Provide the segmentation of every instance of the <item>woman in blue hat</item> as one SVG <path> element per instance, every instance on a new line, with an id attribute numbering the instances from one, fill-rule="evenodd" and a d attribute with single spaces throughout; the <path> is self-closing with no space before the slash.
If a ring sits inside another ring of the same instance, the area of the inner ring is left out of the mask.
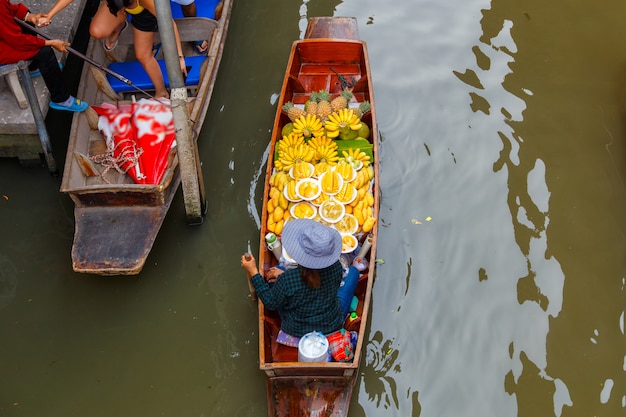
<path id="1" fill-rule="evenodd" d="M 342 285 L 343 270 L 339 259 L 342 249 L 342 239 L 338 231 L 313 220 L 307 219 L 296 219 L 288 222 L 283 229 L 282 244 L 286 252 L 298 263 L 298 267 L 284 271 L 278 268 L 271 268 L 263 277 L 259 272 L 254 258 L 242 256 L 241 265 L 246 271 L 260 299 L 269 310 L 279 310 L 282 322 L 281 330 L 291 336 L 300 337 L 312 331 L 319 331 L 327 335 L 342 328 L 360 273 L 352 266 Z"/>

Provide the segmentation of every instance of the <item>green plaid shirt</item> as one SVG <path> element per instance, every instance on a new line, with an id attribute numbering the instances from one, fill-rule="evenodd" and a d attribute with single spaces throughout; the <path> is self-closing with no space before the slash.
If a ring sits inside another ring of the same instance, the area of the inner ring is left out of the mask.
<path id="1" fill-rule="evenodd" d="M 326 334 L 336 331 L 342 327 L 343 321 L 340 303 L 337 294 L 342 278 L 342 266 L 338 261 L 332 265 L 320 270 L 321 284 L 319 288 L 310 288 L 302 280 L 300 276 L 300 268 L 290 269 L 281 274 L 273 284 L 268 284 L 260 274 L 254 275 L 251 279 L 259 298 L 269 310 L 280 310 L 282 321 L 281 329 L 290 335 L 300 337 L 307 333 L 314 331 L 319 331 Z"/>

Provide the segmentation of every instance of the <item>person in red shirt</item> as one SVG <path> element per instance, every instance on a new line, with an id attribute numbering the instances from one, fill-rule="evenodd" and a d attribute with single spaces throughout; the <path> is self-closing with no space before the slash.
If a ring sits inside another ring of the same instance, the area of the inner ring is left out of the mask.
<path id="1" fill-rule="evenodd" d="M 35 35 L 22 31 L 22 27 L 15 21 L 13 17 L 34 25 L 42 15 L 30 13 L 28 7 L 23 4 L 13 4 L 8 0 L 0 0 L 0 64 L 13 64 L 23 60 L 32 60 L 28 69 L 33 70 L 39 69 L 50 94 L 51 101 L 49 105 L 52 109 L 76 112 L 81 112 L 87 109 L 88 104 L 70 95 L 63 81 L 62 74 L 53 48 L 62 53 L 66 53 L 69 43 L 59 39 L 47 40 L 40 38 Z"/>

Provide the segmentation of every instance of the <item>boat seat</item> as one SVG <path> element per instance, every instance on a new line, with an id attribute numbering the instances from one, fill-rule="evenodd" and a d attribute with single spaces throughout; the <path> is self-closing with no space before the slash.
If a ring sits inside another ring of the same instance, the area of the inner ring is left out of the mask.
<path id="1" fill-rule="evenodd" d="M 108 68 L 112 71 L 117 73 L 130 80 L 136 86 L 144 90 L 154 90 L 154 85 L 146 72 L 140 62 L 135 61 L 129 62 L 121 62 L 111 63 Z M 194 87 L 198 85 L 200 81 L 202 63 L 209 58 L 207 56 L 199 55 L 195 56 L 185 57 L 188 75 L 185 81 L 185 86 L 190 87 Z M 135 91 L 136 89 L 109 74 L 107 74 L 107 79 L 114 91 L 119 93 Z M 156 61 L 158 62 L 164 78 L 166 88 L 169 88 L 169 81 L 165 65 L 165 60 L 161 59 Z"/>
<path id="2" fill-rule="evenodd" d="M 14 64 L 4 64 L 0 65 L 0 75 L 4 76 L 5 81 L 10 90 L 14 96 L 20 108 L 25 109 L 29 107 L 28 100 L 26 96 L 22 87 L 18 73 L 20 69 L 20 63 L 16 63 Z"/>
<path id="3" fill-rule="evenodd" d="M 191 42 L 200 39 L 204 39 L 209 40 L 218 26 L 218 22 L 210 18 L 204 17 L 197 17 L 193 18 L 177 18 L 176 21 L 181 42 Z M 147 91 L 154 90 L 154 86 L 143 67 L 138 61 L 123 61 L 121 62 L 113 62 L 107 67 L 112 71 L 117 73 L 129 80 L 135 85 L 140 88 Z M 203 62 L 210 58 L 206 55 L 194 55 L 185 57 L 186 64 L 188 68 L 188 75 L 185 81 L 185 86 L 190 87 L 194 87 L 198 85 L 200 81 L 201 69 Z M 111 87 L 115 92 L 122 93 L 135 91 L 135 89 L 111 75 L 107 73 L 106 77 Z M 133 45 L 133 34 L 132 30 L 123 30 L 117 41 L 122 45 Z M 164 78 L 166 88 L 170 88 L 164 59 L 159 59 L 158 62 Z M 161 43 L 160 34 L 155 33 L 154 38 L 154 43 Z"/>

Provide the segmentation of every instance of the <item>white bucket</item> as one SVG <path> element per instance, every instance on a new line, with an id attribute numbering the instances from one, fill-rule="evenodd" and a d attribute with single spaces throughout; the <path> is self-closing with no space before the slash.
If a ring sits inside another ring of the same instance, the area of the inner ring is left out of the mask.
<path id="1" fill-rule="evenodd" d="M 321 332 L 315 331 L 314 332 L 308 333 L 301 337 L 298 346 L 298 362 L 325 362 L 329 361 L 329 344 L 327 339 Z"/>

